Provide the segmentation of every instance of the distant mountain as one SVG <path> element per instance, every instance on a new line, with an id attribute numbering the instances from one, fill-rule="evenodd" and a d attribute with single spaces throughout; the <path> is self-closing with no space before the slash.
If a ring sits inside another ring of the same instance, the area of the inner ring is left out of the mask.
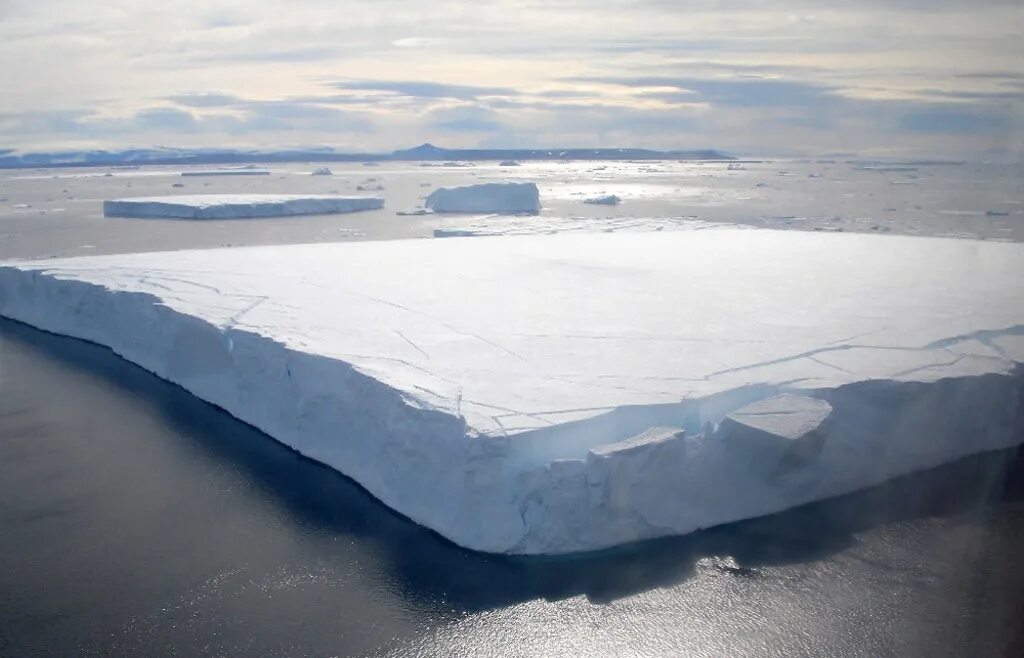
<path id="1" fill-rule="evenodd" d="M 21 154 L 11 151 L 0 153 L 0 168 L 74 167 L 91 166 L 158 165 L 189 165 L 265 163 L 284 162 L 344 162 L 388 159 L 386 155 L 375 154 L 342 153 L 319 148 L 273 151 L 214 149 L 191 149 L 155 148 L 118 151 L 95 150 Z"/>
<path id="2" fill-rule="evenodd" d="M 730 160 L 734 158 L 714 150 L 661 151 L 637 148 L 556 149 L 445 149 L 426 143 L 414 148 L 394 151 L 388 159 L 404 161 L 465 160 L 624 160 L 677 159 L 700 160 Z"/>
<path id="3" fill-rule="evenodd" d="M 22 168 L 152 165 L 195 165 L 310 162 L 411 161 L 500 160 L 646 160 L 669 159 L 706 160 L 730 160 L 734 158 L 713 150 L 663 151 L 631 148 L 567 149 L 444 149 L 426 143 L 414 148 L 394 151 L 390 154 L 352 153 L 339 152 L 326 147 L 265 151 L 258 150 L 161 148 L 109 151 L 105 150 L 21 153 L 11 149 L 0 149 L 0 169 Z"/>

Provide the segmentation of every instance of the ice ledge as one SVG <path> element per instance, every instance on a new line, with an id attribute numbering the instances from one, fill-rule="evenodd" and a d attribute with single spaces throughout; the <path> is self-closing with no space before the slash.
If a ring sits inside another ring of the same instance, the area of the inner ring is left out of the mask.
<path id="1" fill-rule="evenodd" d="M 0 314 L 44 329 L 94 341 L 226 410 L 295 449 L 356 479 L 384 503 L 465 546 L 486 551 L 537 554 L 588 550 L 720 524 L 863 488 L 895 476 L 1022 441 L 1021 305 L 1021 247 L 963 242 L 736 232 L 730 238 L 661 235 L 542 237 L 481 242 L 457 240 L 219 250 L 74 259 L 0 265 Z M 874 269 L 851 286 L 848 268 L 829 264 L 870 260 Z M 917 258 L 948 264 L 941 272 L 916 269 Z M 808 268 L 818 275 L 804 287 L 795 275 Z M 724 335 L 703 334 L 715 322 L 727 321 Z M 981 261 L 987 278 L 968 279 Z M 711 252 L 728 268 L 699 260 Z M 736 316 L 737 297 L 750 303 Z"/>

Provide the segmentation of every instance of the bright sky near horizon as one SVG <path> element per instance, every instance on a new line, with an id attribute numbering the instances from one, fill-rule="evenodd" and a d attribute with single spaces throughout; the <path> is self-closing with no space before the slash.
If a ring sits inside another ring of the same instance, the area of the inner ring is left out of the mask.
<path id="1" fill-rule="evenodd" d="M 974 155 L 1019 158 L 1024 151 L 1024 3 L 1019 0 L 866 0 L 843 2 L 800 0 L 436 0 L 221 0 L 108 0 L 0 0 L 0 149 L 39 150 L 165 146 L 246 147 L 330 146 L 346 150 L 386 151 L 427 141 L 450 147 L 639 146 L 657 148 L 716 148 L 740 154 Z"/>

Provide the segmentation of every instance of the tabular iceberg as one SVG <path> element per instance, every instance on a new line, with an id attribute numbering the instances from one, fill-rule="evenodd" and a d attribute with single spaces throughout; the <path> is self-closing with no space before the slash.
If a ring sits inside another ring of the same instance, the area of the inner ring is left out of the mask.
<path id="1" fill-rule="evenodd" d="M 348 213 L 383 208 L 384 200 L 376 197 L 347 197 L 323 195 L 243 194 L 208 194 L 204 195 L 184 195 L 108 200 L 104 202 L 104 215 L 108 217 L 204 219 L 224 219 Z"/>
<path id="2" fill-rule="evenodd" d="M 489 183 L 447 188 L 438 188 L 427 197 L 424 204 L 426 208 L 440 213 L 453 212 L 537 213 L 540 209 L 539 191 L 536 184 L 527 182 L 507 182 L 503 183 Z"/>
<path id="3" fill-rule="evenodd" d="M 536 236 L 263 247 L 15 262 L 0 265 L 0 314 L 44 329 L 94 341 L 228 411 L 300 452 L 354 478 L 390 507 L 468 548 L 518 554 L 568 553 L 705 528 L 856 490 L 967 455 L 1024 443 L 1024 245 L 960 240 L 723 229 L 718 231 Z"/>

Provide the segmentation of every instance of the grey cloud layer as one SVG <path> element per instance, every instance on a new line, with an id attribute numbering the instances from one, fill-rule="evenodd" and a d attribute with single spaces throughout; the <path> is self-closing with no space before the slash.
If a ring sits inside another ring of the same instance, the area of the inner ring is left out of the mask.
<path id="1" fill-rule="evenodd" d="M 67 142 L 115 146 L 162 144 L 279 145 L 298 142 L 383 150 L 432 139 L 454 145 L 618 145 L 731 148 L 744 151 L 887 150 L 940 152 L 1020 150 L 1024 96 L 1024 6 L 1014 1 L 909 0 L 824 3 L 801 0 L 720 2 L 712 0 L 507 0 L 491 3 L 449 0 L 428 4 L 402 0 L 286 3 L 269 0 L 226 0 L 213 6 L 198 0 L 167 0 L 161 4 L 113 0 L 94 6 L 67 0 L 10 0 L 0 5 L 0 80 L 6 103 L 0 118 L 0 146 L 21 148 Z"/>

